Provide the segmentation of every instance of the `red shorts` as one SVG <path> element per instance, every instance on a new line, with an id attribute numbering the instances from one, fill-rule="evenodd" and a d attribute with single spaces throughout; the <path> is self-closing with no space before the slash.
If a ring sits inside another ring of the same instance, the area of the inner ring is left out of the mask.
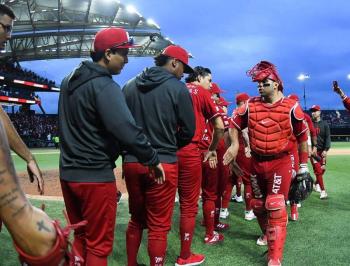
<path id="1" fill-rule="evenodd" d="M 168 232 L 171 228 L 171 222 L 177 185 L 178 169 L 178 164 L 176 163 L 171 164 L 163 163 L 162 164 L 165 174 L 165 184 L 157 184 L 154 179 L 150 175 L 149 168 L 139 163 L 123 163 L 123 169 L 126 184 L 129 195 L 129 210 L 131 215 L 131 219 L 144 227 L 149 229 L 149 232 Z"/>
<path id="2" fill-rule="evenodd" d="M 88 222 L 86 226 L 76 229 L 74 233 L 74 243 L 79 242 L 78 245 L 83 246 L 89 252 L 96 256 L 102 257 L 106 257 L 112 252 L 114 236 L 115 225 L 117 205 L 117 190 L 115 182 L 103 183 L 91 183 L 69 182 L 60 179 L 65 204 L 70 222 L 73 224 L 86 220 Z"/>
<path id="3" fill-rule="evenodd" d="M 289 190 L 292 176 L 292 165 L 290 153 L 283 156 L 272 160 L 260 160 L 252 157 L 252 170 L 251 183 L 255 198 L 264 198 L 268 195 L 273 194 L 284 194 L 285 200 L 289 200 L 288 199 Z"/>

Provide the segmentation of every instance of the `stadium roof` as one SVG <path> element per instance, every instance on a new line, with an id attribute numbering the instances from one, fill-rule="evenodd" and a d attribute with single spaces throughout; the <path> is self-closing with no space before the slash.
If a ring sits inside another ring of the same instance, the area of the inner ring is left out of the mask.
<path id="1" fill-rule="evenodd" d="M 133 6 L 125 6 L 117 0 L 6 0 L 1 2 L 13 8 L 17 18 L 14 24 L 14 29 L 11 40 L 4 55 L 19 61 L 65 58 L 69 58 L 88 57 L 94 35 L 99 29 L 111 26 L 123 27 L 128 31 L 130 36 L 134 38 L 135 43 L 142 45 L 142 48 L 136 49 L 130 49 L 129 55 L 134 56 L 154 56 L 167 46 L 173 43 L 169 39 L 162 36 L 159 26 L 151 19 L 145 19 Z"/>

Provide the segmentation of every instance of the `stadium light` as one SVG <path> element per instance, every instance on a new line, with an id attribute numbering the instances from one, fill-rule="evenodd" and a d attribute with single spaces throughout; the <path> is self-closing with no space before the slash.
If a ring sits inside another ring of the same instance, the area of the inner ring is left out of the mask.
<path id="1" fill-rule="evenodd" d="M 131 14 L 136 14 L 141 17 L 143 16 L 137 11 L 137 10 L 134 6 L 130 5 L 129 4 L 126 8 L 127 12 Z"/>
<path id="2" fill-rule="evenodd" d="M 160 26 L 152 19 L 147 19 L 147 23 L 150 25 L 154 25 L 155 26 L 159 29 L 160 29 Z"/>
<path id="3" fill-rule="evenodd" d="M 350 74 L 348 74 L 347 76 L 347 80 L 348 78 L 350 81 Z"/>
<path id="4" fill-rule="evenodd" d="M 310 78 L 310 75 L 301 73 L 297 78 L 299 80 L 303 82 L 303 92 L 304 106 L 304 110 L 307 110 L 306 101 L 306 84 L 305 84 L 306 82 L 305 81 Z"/>
<path id="5" fill-rule="evenodd" d="M 300 74 L 297 78 L 298 80 L 303 81 L 310 78 L 311 77 L 307 74 Z"/>

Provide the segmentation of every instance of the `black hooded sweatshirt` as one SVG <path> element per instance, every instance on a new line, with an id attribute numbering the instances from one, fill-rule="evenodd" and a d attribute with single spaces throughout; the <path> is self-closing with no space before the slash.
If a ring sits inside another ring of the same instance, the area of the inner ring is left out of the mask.
<path id="1" fill-rule="evenodd" d="M 142 129 L 137 126 L 126 104 L 125 99 L 119 86 L 113 80 L 107 69 L 91 61 L 84 61 L 68 76 L 62 81 L 59 99 L 59 132 L 61 153 L 60 158 L 60 179 L 71 182 L 110 182 L 114 181 L 113 169 L 115 165 L 115 161 L 124 149 L 135 155 L 141 162 L 147 165 L 155 165 L 159 163 L 157 152 L 151 146 L 146 136 L 142 133 Z"/>
<path id="2" fill-rule="evenodd" d="M 159 156 L 160 162 L 169 163 L 177 162 L 176 151 L 190 142 L 195 132 L 195 118 L 190 94 L 185 84 L 177 79 L 175 75 L 172 74 L 163 67 L 152 67 L 146 69 L 140 74 L 125 85 L 123 91 L 128 106 L 138 126 L 143 128 L 144 132 L 150 141 L 152 146 L 157 150 Z M 130 153 L 127 153 L 124 159 L 125 162 L 138 162 L 138 159 Z"/>

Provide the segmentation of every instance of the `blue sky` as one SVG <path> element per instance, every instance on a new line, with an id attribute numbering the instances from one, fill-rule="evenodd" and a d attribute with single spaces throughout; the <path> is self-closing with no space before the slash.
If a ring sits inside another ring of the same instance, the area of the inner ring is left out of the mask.
<path id="1" fill-rule="evenodd" d="M 163 35 L 170 37 L 175 43 L 181 45 L 195 56 L 189 63 L 193 66 L 200 65 L 208 67 L 213 71 L 213 80 L 219 84 L 221 88 L 227 91 L 223 96 L 232 102 L 237 92 L 246 92 L 251 95 L 256 95 L 256 85 L 246 76 L 245 72 L 260 60 L 268 60 L 276 65 L 284 82 L 285 94 L 295 93 L 302 97 L 303 93 L 303 84 L 296 77 L 301 73 L 309 74 L 311 78 L 306 81 L 307 107 L 317 103 L 324 109 L 343 109 L 341 101 L 332 91 L 331 84 L 333 80 L 338 80 L 341 87 L 350 94 L 350 81 L 346 78 L 350 71 L 349 59 L 350 55 L 350 1 L 340 0 L 327 1 L 323 0 L 240 0 L 225 1 L 221 0 L 212 1 L 186 0 L 140 0 L 126 1 L 120 0 L 124 5 L 133 4 L 144 17 L 153 19 L 160 25 Z M 82 59 L 23 62 L 22 66 L 29 68 L 58 82 L 74 68 Z M 141 71 L 144 67 L 153 65 L 153 58 L 130 58 L 129 63 L 124 69 L 121 75 L 116 76 L 115 80 L 121 85 Z M 49 113 L 55 113 L 57 109 L 58 94 L 42 93 L 44 109 Z"/>

